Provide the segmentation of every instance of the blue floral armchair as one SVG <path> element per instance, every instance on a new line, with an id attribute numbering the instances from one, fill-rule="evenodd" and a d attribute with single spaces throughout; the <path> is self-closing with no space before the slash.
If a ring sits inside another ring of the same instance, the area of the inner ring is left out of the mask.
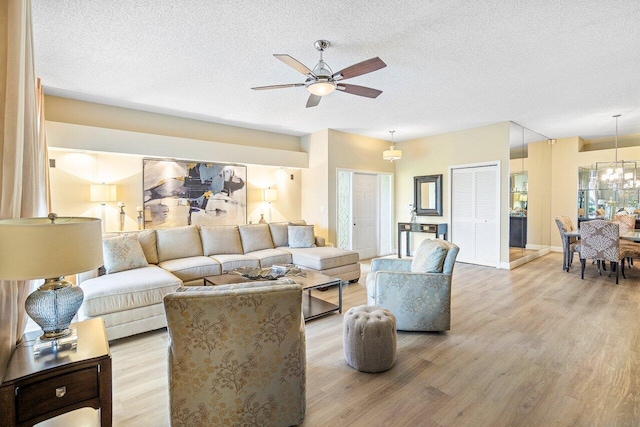
<path id="1" fill-rule="evenodd" d="M 427 239 L 422 242 L 416 251 L 413 259 L 403 259 L 381 258 L 372 260 L 371 269 L 366 281 L 368 305 L 376 305 L 391 311 L 396 317 L 398 330 L 413 331 L 444 331 L 450 329 L 451 284 L 453 270 L 459 247 L 447 241 L 438 239 Z"/>

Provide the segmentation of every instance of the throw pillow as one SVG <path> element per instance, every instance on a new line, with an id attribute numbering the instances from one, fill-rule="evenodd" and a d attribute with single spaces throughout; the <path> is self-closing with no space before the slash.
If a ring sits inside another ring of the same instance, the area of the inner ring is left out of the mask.
<path id="1" fill-rule="evenodd" d="M 242 244 L 239 233 L 238 226 L 232 225 L 224 225 L 220 226 L 200 226 L 200 233 L 203 246 L 204 256 L 208 256 L 222 254 L 242 254 Z"/>
<path id="2" fill-rule="evenodd" d="M 268 224 L 256 224 L 254 225 L 243 225 L 239 227 L 243 249 L 245 254 L 247 253 L 265 249 L 273 249 L 274 247 Z"/>
<path id="3" fill-rule="evenodd" d="M 288 230 L 289 248 L 306 248 L 315 247 L 314 225 L 289 225 Z"/>
<path id="4" fill-rule="evenodd" d="M 429 239 L 425 239 L 420 245 L 416 251 L 411 266 L 411 272 L 432 273 L 442 273 L 444 261 L 448 251 L 447 246 L 437 240 Z"/>
<path id="5" fill-rule="evenodd" d="M 141 246 L 136 235 L 125 235 L 123 236 L 110 238 L 103 240 L 103 250 L 104 266 L 107 274 L 149 266 Z"/>
<path id="6" fill-rule="evenodd" d="M 288 228 L 289 222 L 278 222 L 276 223 L 269 223 L 271 234 L 273 241 L 275 247 L 284 247 L 288 246 Z"/>
<path id="7" fill-rule="evenodd" d="M 178 227 L 160 229 L 156 229 L 157 248 L 159 263 L 168 260 L 198 256 L 202 256 L 203 252 L 201 240 L 199 232 L 195 225 Z"/>

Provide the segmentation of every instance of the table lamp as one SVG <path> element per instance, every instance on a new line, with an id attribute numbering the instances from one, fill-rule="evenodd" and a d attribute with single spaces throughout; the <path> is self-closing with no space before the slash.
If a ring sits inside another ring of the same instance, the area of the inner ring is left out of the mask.
<path id="1" fill-rule="evenodd" d="M 24 280 L 45 279 L 45 283 L 28 296 L 25 305 L 26 312 L 44 330 L 40 340 L 53 340 L 65 337 L 73 333 L 68 327 L 83 302 L 83 294 L 82 289 L 65 280 L 64 276 L 87 271 L 100 267 L 103 263 L 101 225 L 100 219 L 79 217 L 59 217 L 52 213 L 46 218 L 28 218 L 0 220 L 0 280 Z"/>

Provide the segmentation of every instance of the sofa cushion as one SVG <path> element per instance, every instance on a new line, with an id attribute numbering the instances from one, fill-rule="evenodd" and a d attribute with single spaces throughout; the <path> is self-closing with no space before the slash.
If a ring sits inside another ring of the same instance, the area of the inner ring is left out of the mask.
<path id="1" fill-rule="evenodd" d="M 254 225 L 243 225 L 239 227 L 243 249 L 244 254 L 265 249 L 273 249 L 274 247 L 268 224 L 256 224 Z"/>
<path id="2" fill-rule="evenodd" d="M 414 257 L 411 264 L 411 272 L 430 273 L 441 273 L 443 268 L 443 264 L 448 251 L 448 247 L 436 240 L 430 239 L 425 239 L 416 250 Z"/>
<path id="3" fill-rule="evenodd" d="M 288 225 L 288 239 L 289 247 L 294 248 L 310 248 L 315 246 L 314 225 Z"/>
<path id="4" fill-rule="evenodd" d="M 197 256 L 203 256 L 202 244 L 198 230 L 196 225 L 162 229 L 156 229 L 158 256 L 160 263 L 167 260 Z"/>
<path id="5" fill-rule="evenodd" d="M 202 241 L 204 256 L 208 256 L 220 254 L 243 254 L 242 244 L 238 228 L 238 226 L 232 225 L 223 225 L 219 226 L 200 226 L 200 233 Z"/>
<path id="6" fill-rule="evenodd" d="M 261 267 L 268 267 L 274 264 L 288 264 L 292 262 L 292 258 L 291 254 L 285 251 L 280 250 L 276 249 L 265 249 L 257 251 L 252 252 L 245 254 L 258 259 Z"/>
<path id="7" fill-rule="evenodd" d="M 312 248 L 278 248 L 292 253 L 292 260 L 295 265 L 320 271 L 357 263 L 359 262 L 359 253 L 350 250 L 332 247 L 316 247 Z"/>
<path id="8" fill-rule="evenodd" d="M 256 268 L 260 267 L 260 261 L 256 258 L 247 255 L 241 254 L 220 254 L 210 257 L 220 263 L 222 272 L 226 272 L 242 267 L 252 267 Z"/>
<path id="9" fill-rule="evenodd" d="M 288 230 L 289 222 L 278 222 L 276 223 L 269 223 L 269 226 L 273 242 L 275 247 L 284 246 L 288 246 Z"/>
<path id="10" fill-rule="evenodd" d="M 119 237 L 125 235 L 133 235 L 137 236 L 148 263 L 152 264 L 156 264 L 159 262 L 158 257 L 156 243 L 156 233 L 154 228 L 146 230 L 127 232 L 111 232 L 103 234 L 103 238 Z"/>
<path id="11" fill-rule="evenodd" d="M 143 267 L 147 267 L 148 263 L 138 239 L 136 235 L 123 235 L 121 236 L 109 238 L 102 241 L 103 250 L 104 266 L 107 274 L 116 273 L 122 271 Z"/>
<path id="12" fill-rule="evenodd" d="M 183 283 L 180 279 L 169 272 L 155 265 L 111 274 L 87 280 L 80 285 L 84 293 L 84 301 L 80 309 L 84 316 L 93 317 L 115 312 L 162 303 L 164 296 L 176 290 Z"/>
<path id="13" fill-rule="evenodd" d="M 158 266 L 170 272 L 185 282 L 192 280 L 201 279 L 207 276 L 218 275 L 221 273 L 221 268 L 220 263 L 210 257 L 200 256 L 195 257 L 181 258 L 164 261 L 158 264 Z"/>

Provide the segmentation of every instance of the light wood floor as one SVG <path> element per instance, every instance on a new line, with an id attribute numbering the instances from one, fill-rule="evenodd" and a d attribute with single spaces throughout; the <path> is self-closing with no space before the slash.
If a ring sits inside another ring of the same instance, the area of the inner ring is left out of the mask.
<path id="1" fill-rule="evenodd" d="M 561 254 L 550 254 L 511 271 L 460 264 L 454 270 L 451 331 L 444 333 L 398 333 L 396 365 L 388 372 L 377 374 L 360 373 L 346 365 L 342 351 L 342 315 L 334 315 L 307 322 L 307 415 L 304 426 L 417 426 L 531 426 L 568 425 L 587 426 L 640 425 L 640 267 L 639 263 L 617 287 L 612 278 L 598 276 L 595 266 L 588 266 L 585 280 L 580 280 L 578 262 L 568 274 L 561 269 Z M 114 389 L 114 426 L 168 426 L 166 358 L 167 332 L 159 331 L 112 342 Z M 363 275 L 359 283 L 344 287 L 345 308 L 366 303 Z M 323 295 L 336 299 L 336 291 L 330 290 Z"/>

